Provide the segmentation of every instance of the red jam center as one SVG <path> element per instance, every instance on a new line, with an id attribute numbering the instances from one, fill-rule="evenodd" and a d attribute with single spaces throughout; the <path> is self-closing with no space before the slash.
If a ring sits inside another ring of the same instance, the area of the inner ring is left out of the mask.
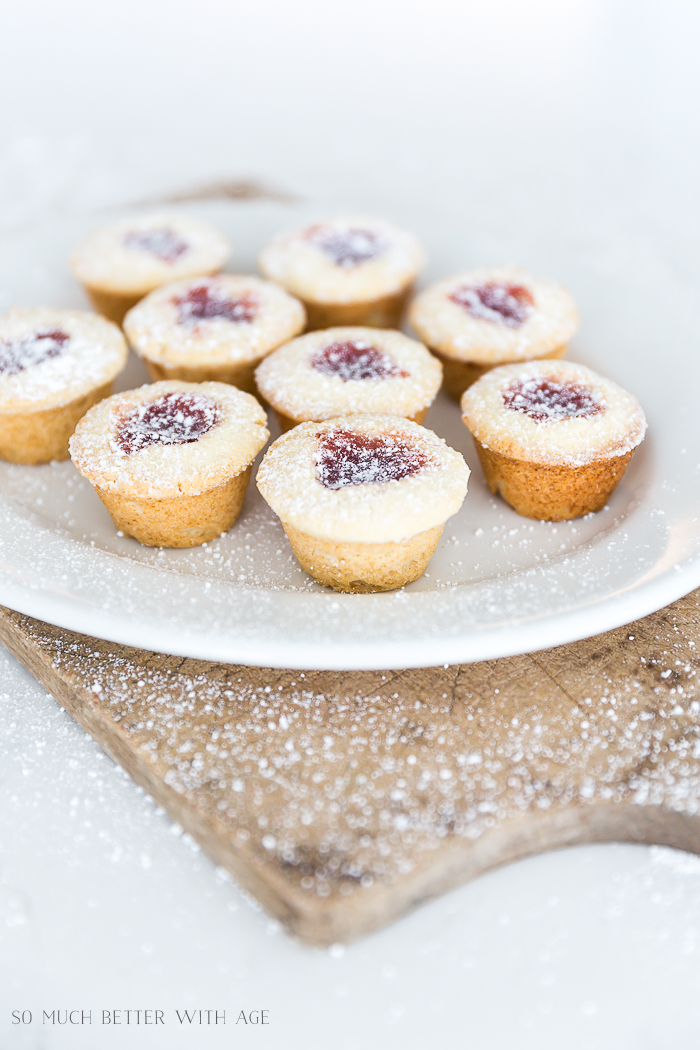
<path id="1" fill-rule="evenodd" d="M 336 342 L 327 346 L 311 359 L 310 364 L 316 370 L 327 375 L 340 377 L 344 382 L 381 379 L 393 377 L 408 377 L 409 373 L 401 370 L 390 355 L 364 342 L 347 341 L 349 342 Z"/>
<path id="2" fill-rule="evenodd" d="M 58 329 L 39 330 L 14 341 L 0 343 L 0 374 L 15 375 L 34 365 L 40 364 L 46 360 L 58 356 L 63 350 L 70 337 L 64 332 Z"/>
<path id="3" fill-rule="evenodd" d="M 169 393 L 152 402 L 137 407 L 135 411 L 120 422 L 117 433 L 117 440 L 123 452 L 129 455 L 151 445 L 176 445 L 194 442 L 210 431 L 219 421 L 221 415 L 215 402 L 202 395 Z"/>
<path id="4" fill-rule="evenodd" d="M 168 228 L 156 228 L 158 229 L 129 231 L 124 237 L 124 243 L 128 248 L 147 252 L 155 256 L 164 262 L 171 264 L 175 262 L 179 256 L 189 249 L 188 243 Z"/>
<path id="5" fill-rule="evenodd" d="M 179 308 L 179 323 L 184 324 L 216 318 L 221 318 L 236 323 L 249 323 L 253 321 L 259 302 L 254 295 L 247 293 L 231 299 L 209 284 L 203 283 L 192 287 L 187 293 L 172 300 Z"/>
<path id="6" fill-rule="evenodd" d="M 373 231 L 359 228 L 351 228 L 340 230 L 321 227 L 312 227 L 307 236 L 313 244 L 331 258 L 335 264 L 343 268 L 351 268 L 376 257 L 384 251 L 385 245 L 383 238 Z"/>
<path id="7" fill-rule="evenodd" d="M 377 484 L 400 479 L 412 475 L 427 465 L 429 461 L 425 454 L 406 441 L 389 435 L 372 436 L 339 429 L 320 435 L 318 448 L 314 457 L 319 481 L 325 488 L 336 489 L 352 485 Z"/>
<path id="8" fill-rule="evenodd" d="M 603 405 L 597 400 L 590 389 L 580 384 L 533 378 L 525 381 L 518 381 L 501 394 L 506 408 L 525 413 L 536 422 L 553 421 L 574 417 L 589 417 L 603 411 Z"/>
<path id="9" fill-rule="evenodd" d="M 475 318 L 513 327 L 521 326 L 529 315 L 534 304 L 534 299 L 530 290 L 521 285 L 509 285 L 492 282 L 477 286 L 464 286 L 455 290 L 449 297 L 454 302 L 466 309 Z"/>

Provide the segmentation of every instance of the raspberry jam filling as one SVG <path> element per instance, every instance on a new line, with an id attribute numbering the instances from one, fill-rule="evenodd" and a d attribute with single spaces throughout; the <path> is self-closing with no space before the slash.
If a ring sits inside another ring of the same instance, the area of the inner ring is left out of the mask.
<path id="1" fill-rule="evenodd" d="M 536 422 L 555 421 L 575 417 L 583 418 L 595 415 L 603 411 L 604 407 L 595 397 L 591 389 L 579 384 L 548 379 L 534 379 L 518 381 L 502 393 L 503 402 L 507 409 L 525 413 Z"/>
<path id="2" fill-rule="evenodd" d="M 129 455 L 151 445 L 176 445 L 194 442 L 206 434 L 219 422 L 220 415 L 217 403 L 202 395 L 168 393 L 152 402 L 139 406 L 118 425 L 117 440 L 123 452 Z"/>
<path id="3" fill-rule="evenodd" d="M 449 299 L 464 308 L 475 318 L 513 327 L 520 327 L 528 317 L 534 305 L 534 299 L 530 290 L 521 285 L 504 284 L 488 282 L 482 285 L 460 287 L 450 294 Z"/>
<path id="4" fill-rule="evenodd" d="M 352 485 L 378 484 L 401 479 L 416 473 L 430 462 L 427 456 L 407 441 L 388 435 L 369 436 L 339 429 L 327 432 L 319 436 L 319 445 L 314 456 L 319 481 L 325 488 L 338 489 Z"/>
<path id="5" fill-rule="evenodd" d="M 186 294 L 176 297 L 172 301 L 179 309 L 179 323 L 184 324 L 216 318 L 221 318 L 236 323 L 251 323 L 255 316 L 259 303 L 254 295 L 246 293 L 236 298 L 230 298 L 208 283 L 203 283 L 190 288 Z"/>
<path id="6" fill-rule="evenodd" d="M 60 354 L 63 350 L 70 337 L 64 332 L 58 329 L 39 330 L 14 341 L 0 343 L 0 374 L 9 375 L 15 375 L 30 367 L 41 363 Z"/>
<path id="7" fill-rule="evenodd" d="M 351 268 L 374 258 L 381 254 L 386 248 L 383 238 L 373 231 L 361 228 L 333 229 L 322 227 L 312 227 L 307 234 L 308 239 L 318 248 L 331 258 L 335 264 L 343 268 Z"/>
<path id="8" fill-rule="evenodd" d="M 391 356 L 367 343 L 358 341 L 332 343 L 324 348 L 311 359 L 310 364 L 316 370 L 326 375 L 339 376 L 343 382 L 381 379 L 393 377 L 407 378 L 409 373 L 400 369 Z"/>
<path id="9" fill-rule="evenodd" d="M 175 262 L 179 256 L 189 249 L 188 243 L 169 229 L 164 227 L 150 230 L 137 230 L 126 233 L 123 239 L 124 244 L 130 249 L 147 252 L 155 256 L 163 262 L 171 264 Z"/>

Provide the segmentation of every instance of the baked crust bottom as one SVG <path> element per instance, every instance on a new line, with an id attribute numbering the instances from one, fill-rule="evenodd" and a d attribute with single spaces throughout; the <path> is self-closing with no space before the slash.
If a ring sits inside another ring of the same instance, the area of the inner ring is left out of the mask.
<path id="1" fill-rule="evenodd" d="M 282 523 L 293 550 L 303 568 L 319 582 L 338 591 L 360 593 L 397 589 L 421 576 L 435 551 L 444 527 L 444 523 L 403 541 L 383 543 L 340 543 L 311 536 L 298 530 L 287 523 Z"/>
<path id="2" fill-rule="evenodd" d="M 147 293 L 133 295 L 127 295 L 105 291 L 101 289 L 84 285 L 84 289 L 96 311 L 109 320 L 121 325 L 126 313 L 138 303 Z"/>
<path id="3" fill-rule="evenodd" d="M 488 485 L 492 492 L 499 494 L 521 515 L 530 518 L 555 521 L 572 519 L 599 510 L 604 507 L 624 473 L 635 449 L 617 457 L 597 460 L 579 467 L 536 463 L 510 458 L 485 447 L 475 439 L 475 443 Z"/>
<path id="4" fill-rule="evenodd" d="M 68 443 L 79 421 L 91 407 L 110 395 L 112 387 L 111 381 L 76 399 L 59 407 L 26 412 L 0 414 L 0 458 L 11 462 L 34 465 L 69 458 Z"/>
<path id="5" fill-rule="evenodd" d="M 287 432 L 307 420 L 296 420 L 275 409 L 273 409 L 276 418 L 283 433 Z M 423 424 L 428 411 L 428 406 L 412 416 L 407 418 L 419 424 Z M 344 412 L 338 414 L 348 415 Z M 260 400 L 262 395 L 258 394 Z"/>
<path id="6" fill-rule="evenodd" d="M 131 499 L 96 486 L 96 491 L 119 529 L 148 546 L 181 548 L 199 545 L 216 537 L 231 527 L 241 511 L 246 493 L 251 471 L 249 466 L 245 471 L 235 476 L 224 484 L 195 495 L 161 499 Z"/>
<path id="7" fill-rule="evenodd" d="M 144 359 L 146 365 L 153 381 L 170 380 L 178 380 L 197 383 L 206 382 L 220 382 L 227 383 L 243 391 L 260 397 L 255 384 L 254 377 L 255 370 L 263 358 L 261 357 L 249 362 L 203 366 L 167 365 L 162 363 Z"/>
<path id="8" fill-rule="evenodd" d="M 459 401 L 466 390 L 482 376 L 493 369 L 502 365 L 517 363 L 513 361 L 501 361 L 488 365 L 483 365 L 460 360 L 450 357 L 435 349 L 430 348 L 431 353 L 439 359 L 443 366 L 443 386 L 446 392 L 456 400 Z M 564 358 L 569 344 L 564 344 L 547 354 L 531 360 L 548 360 Z"/>
<path id="9" fill-rule="evenodd" d="M 365 300 L 348 303 L 322 303 L 301 299 L 307 314 L 307 321 L 305 331 L 311 331 L 340 326 L 362 326 L 397 329 L 400 327 L 412 286 L 410 286 L 401 292 L 371 300 Z"/>

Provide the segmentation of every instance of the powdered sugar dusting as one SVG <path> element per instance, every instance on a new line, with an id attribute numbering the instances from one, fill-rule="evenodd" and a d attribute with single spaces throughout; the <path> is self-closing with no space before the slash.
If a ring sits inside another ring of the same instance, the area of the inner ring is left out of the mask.
<path id="1" fill-rule="evenodd" d="M 252 322 L 260 305 L 259 297 L 251 292 L 246 292 L 236 297 L 228 295 L 216 282 L 203 281 L 192 285 L 185 293 L 174 297 L 173 302 L 179 309 L 178 319 L 180 324 L 196 325 L 197 321 L 221 318 L 236 324 Z"/>
<path id="2" fill-rule="evenodd" d="M 31 367 L 51 358 L 58 356 L 63 350 L 69 339 L 67 334 L 59 329 L 39 329 L 15 340 L 0 342 L 0 375 L 15 375 Z"/>
<path id="3" fill-rule="evenodd" d="M 63 405 L 111 381 L 126 364 L 127 348 L 123 335 L 117 326 L 96 315 L 80 311 L 38 308 L 34 309 L 15 309 L 0 319 L 0 403 L 5 411 L 11 412 Z"/>
<path id="4" fill-rule="evenodd" d="M 529 289 L 523 285 L 504 284 L 493 282 L 488 282 L 475 286 L 462 286 L 450 294 L 449 299 L 463 307 L 477 319 L 517 328 L 523 324 L 531 312 L 534 305 L 534 298 Z"/>
<path id="5" fill-rule="evenodd" d="M 339 428 L 322 433 L 314 457 L 319 480 L 326 488 L 337 489 L 352 485 L 380 484 L 400 480 L 413 474 L 425 467 L 430 462 L 423 451 L 391 434 L 371 436 L 356 433 Z"/>
<path id="6" fill-rule="evenodd" d="M 180 394 L 173 392 L 162 396 L 149 403 L 141 404 L 118 424 L 116 432 L 117 442 L 126 455 L 131 455 L 150 445 L 178 445 L 194 442 L 209 432 L 221 420 L 218 405 L 208 397 L 197 394 Z"/>
<path id="7" fill-rule="evenodd" d="M 578 417 L 589 417 L 605 410 L 603 405 L 594 395 L 590 389 L 580 384 L 563 382 L 555 378 L 539 379 L 534 377 L 524 381 L 518 381 L 504 391 L 502 395 L 506 408 L 512 411 L 524 412 L 536 422 L 546 422 Z"/>
<path id="8" fill-rule="evenodd" d="M 330 257 L 337 266 L 348 269 L 357 266 L 382 254 L 387 246 L 386 239 L 374 230 L 349 226 L 332 228 L 321 226 L 313 226 L 306 234 L 308 240 Z"/>
<path id="9" fill-rule="evenodd" d="M 189 246 L 186 240 L 167 227 L 135 230 L 128 231 L 124 236 L 124 243 L 129 249 L 147 252 L 164 262 L 169 263 L 175 262 L 181 255 L 187 251 Z"/>
<path id="10" fill-rule="evenodd" d="M 333 342 L 311 358 L 311 367 L 327 375 L 337 375 L 344 382 L 373 380 L 398 376 L 406 379 L 409 374 L 400 368 L 390 355 L 363 341 Z"/>
<path id="11" fill-rule="evenodd" d="M 25 621 L 20 625 L 65 680 L 90 684 L 89 706 L 165 786 L 174 806 L 192 806 L 221 825 L 241 857 L 272 872 L 304 899 L 389 899 L 387 891 L 425 876 L 438 860 L 510 825 L 571 828 L 565 811 L 579 812 L 592 829 L 617 807 L 636 807 L 641 821 L 647 806 L 668 810 L 667 834 L 689 835 L 688 818 L 700 815 L 698 657 L 687 655 L 698 601 L 691 597 L 681 606 L 636 625 L 633 645 L 621 627 L 604 647 L 569 646 L 503 661 L 417 672 L 349 672 L 342 675 L 224 666 L 209 674 L 199 662 L 149 655 L 148 661 L 125 649 Z"/>

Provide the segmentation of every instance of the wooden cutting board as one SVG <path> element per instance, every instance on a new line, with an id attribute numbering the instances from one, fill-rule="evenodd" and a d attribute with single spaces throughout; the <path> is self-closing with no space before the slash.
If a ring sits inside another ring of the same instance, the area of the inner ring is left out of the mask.
<path id="1" fill-rule="evenodd" d="M 344 673 L 282 671 L 207 663 L 127 648 L 68 632 L 0 607 L 0 639 L 56 699 L 157 802 L 278 919 L 303 940 L 318 946 L 354 938 L 393 920 L 421 902 L 495 866 L 528 854 L 576 843 L 617 840 L 663 844 L 700 852 L 700 595 L 700 590 L 634 625 L 585 641 L 534 654 L 445 669 Z"/>

